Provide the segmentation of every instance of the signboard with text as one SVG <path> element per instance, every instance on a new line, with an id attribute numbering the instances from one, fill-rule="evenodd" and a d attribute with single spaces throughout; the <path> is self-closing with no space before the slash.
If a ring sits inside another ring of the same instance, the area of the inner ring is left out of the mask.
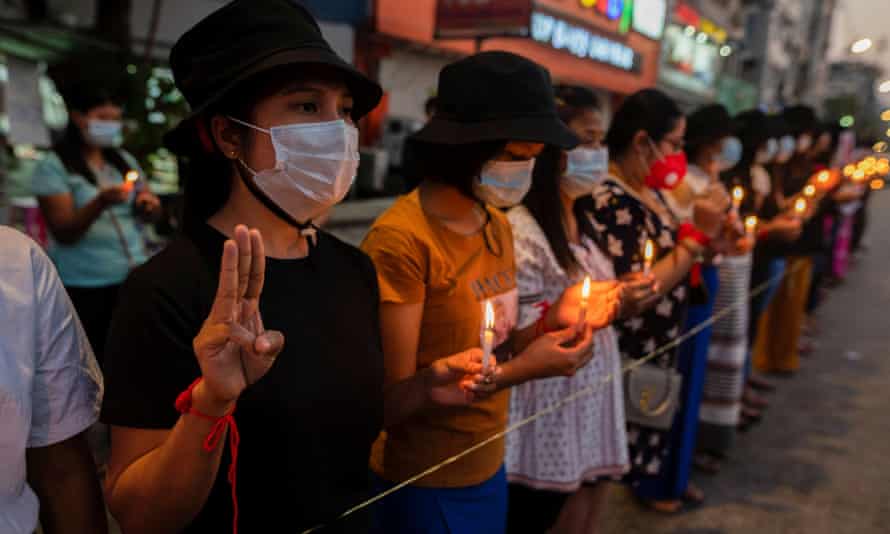
<path id="1" fill-rule="evenodd" d="M 437 38 L 479 38 L 512 35 L 527 35 L 531 20 L 532 0 L 438 0 L 436 7 L 436 18 L 435 33 Z"/>

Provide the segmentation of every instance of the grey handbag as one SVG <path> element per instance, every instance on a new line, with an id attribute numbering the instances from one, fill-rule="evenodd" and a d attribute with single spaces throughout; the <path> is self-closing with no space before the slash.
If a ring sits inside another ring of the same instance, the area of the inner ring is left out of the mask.
<path id="1" fill-rule="evenodd" d="M 671 428 L 679 403 L 683 380 L 683 376 L 672 368 L 665 369 L 650 365 L 644 364 L 627 371 L 624 382 L 625 414 L 627 421 L 641 426 L 658 430 L 667 430 Z M 623 369 L 636 361 L 628 358 L 622 358 Z"/>

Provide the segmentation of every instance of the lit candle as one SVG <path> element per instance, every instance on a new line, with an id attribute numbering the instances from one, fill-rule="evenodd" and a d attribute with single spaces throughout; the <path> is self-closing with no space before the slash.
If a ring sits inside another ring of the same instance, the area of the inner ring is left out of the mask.
<path id="1" fill-rule="evenodd" d="M 830 174 L 828 170 L 824 170 L 820 172 L 819 172 L 817 176 L 817 180 L 820 184 L 824 184 L 828 182 L 830 178 Z"/>
<path id="2" fill-rule="evenodd" d="M 139 175 L 138 171 L 134 170 L 129 170 L 125 175 L 124 188 L 128 191 L 132 191 L 139 179 Z"/>
<path id="3" fill-rule="evenodd" d="M 485 302 L 485 312 L 483 338 L 483 372 L 487 374 L 491 369 L 492 352 L 495 335 L 495 318 L 494 309 L 490 300 Z"/>
<path id="4" fill-rule="evenodd" d="M 803 192 L 806 197 L 813 197 L 815 194 L 816 189 L 814 185 L 810 184 L 804 188 Z"/>
<path id="5" fill-rule="evenodd" d="M 582 288 L 579 309 L 578 330 L 583 331 L 586 321 L 587 314 L 591 289 L 591 280 L 589 276 L 586 276 Z"/>
<path id="6" fill-rule="evenodd" d="M 747 237 L 753 239 L 755 235 L 755 231 L 758 224 L 758 220 L 757 216 L 752 215 L 745 218 L 744 223 Z"/>
<path id="7" fill-rule="evenodd" d="M 732 190 L 732 206 L 733 212 L 737 214 L 745 195 L 744 189 L 740 186 L 735 186 Z"/>
<path id="8" fill-rule="evenodd" d="M 795 201 L 794 208 L 795 213 L 799 216 L 801 216 L 806 212 L 807 208 L 807 201 L 803 198 L 799 198 Z"/>
<path id="9" fill-rule="evenodd" d="M 848 164 L 843 168 L 843 172 L 844 176 L 849 177 L 851 177 L 856 170 L 856 166 L 852 164 Z"/>
<path id="10" fill-rule="evenodd" d="M 852 177 L 853 181 L 859 182 L 864 181 L 866 177 L 866 171 L 862 169 L 857 169 L 854 173 Z"/>
<path id="11" fill-rule="evenodd" d="M 651 267 L 653 262 L 654 256 L 654 245 L 652 240 L 647 240 L 644 247 L 644 274 L 649 275 L 651 271 Z"/>

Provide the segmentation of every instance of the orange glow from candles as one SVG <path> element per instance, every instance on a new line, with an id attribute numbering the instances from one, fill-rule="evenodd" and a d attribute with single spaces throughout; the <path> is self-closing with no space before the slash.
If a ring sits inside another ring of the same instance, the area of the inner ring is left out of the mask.
<path id="1" fill-rule="evenodd" d="M 875 179 L 870 182 L 870 186 L 872 190 L 879 190 L 883 189 L 885 185 L 885 181 L 882 179 Z"/>
<path id="2" fill-rule="evenodd" d="M 818 182 L 823 184 L 828 182 L 830 178 L 830 174 L 829 171 L 824 170 L 820 172 L 819 172 L 817 176 L 817 180 Z"/>
<path id="3" fill-rule="evenodd" d="M 814 196 L 816 189 L 811 183 L 810 185 L 808 185 L 804 188 L 803 192 L 805 196 L 810 197 Z"/>
<path id="4" fill-rule="evenodd" d="M 740 186 L 735 186 L 732 191 L 732 195 L 735 206 L 739 206 L 742 202 L 744 198 L 745 194 L 744 189 Z"/>
<path id="5" fill-rule="evenodd" d="M 758 218 L 752 215 L 747 217 L 744 222 L 747 234 L 753 234 L 758 224 Z"/>
<path id="6" fill-rule="evenodd" d="M 647 240 L 645 244 L 644 251 L 644 261 L 650 265 L 654 257 L 654 245 L 651 240 Z"/>
<path id="7" fill-rule="evenodd" d="M 494 330 L 495 326 L 495 318 L 494 309 L 490 300 L 486 301 L 485 308 L 485 330 Z"/>
<path id="8" fill-rule="evenodd" d="M 586 301 L 589 299 L 591 291 L 591 280 L 589 276 L 585 278 L 582 288 L 581 295 L 582 301 Z"/>
<path id="9" fill-rule="evenodd" d="M 853 175 L 856 170 L 856 166 L 852 164 L 848 164 L 843 168 L 843 172 L 844 176 L 849 177 Z"/>
<path id="10" fill-rule="evenodd" d="M 801 215 L 806 212 L 807 206 L 807 202 L 804 198 L 800 198 L 795 201 L 794 209 L 797 214 Z"/>
<path id="11" fill-rule="evenodd" d="M 866 177 L 866 171 L 862 169 L 857 169 L 852 176 L 853 180 L 858 181 L 863 181 Z"/>

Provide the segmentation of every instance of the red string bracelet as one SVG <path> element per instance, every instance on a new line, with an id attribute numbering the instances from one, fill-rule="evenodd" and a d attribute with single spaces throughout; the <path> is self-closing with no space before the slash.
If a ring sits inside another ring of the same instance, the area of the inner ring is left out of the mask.
<path id="1" fill-rule="evenodd" d="M 540 317 L 536 323 L 536 329 L 535 334 L 537 338 L 551 331 L 547 328 L 546 321 L 547 315 L 552 306 L 548 301 L 542 301 L 534 304 L 534 307 L 538 308 L 541 313 Z"/>
<path id="2" fill-rule="evenodd" d="M 209 453 L 215 451 L 227 428 L 229 429 L 230 463 L 228 478 L 231 489 L 233 508 L 233 534 L 237 534 L 238 520 L 238 506 L 236 484 L 238 450 L 240 437 L 236 423 L 233 416 L 234 408 L 224 416 L 213 416 L 205 414 L 195 409 L 192 405 L 192 394 L 195 387 L 201 382 L 202 378 L 198 378 L 184 391 L 178 396 L 175 402 L 176 409 L 183 414 L 190 414 L 214 423 L 203 444 L 203 450 Z"/>

